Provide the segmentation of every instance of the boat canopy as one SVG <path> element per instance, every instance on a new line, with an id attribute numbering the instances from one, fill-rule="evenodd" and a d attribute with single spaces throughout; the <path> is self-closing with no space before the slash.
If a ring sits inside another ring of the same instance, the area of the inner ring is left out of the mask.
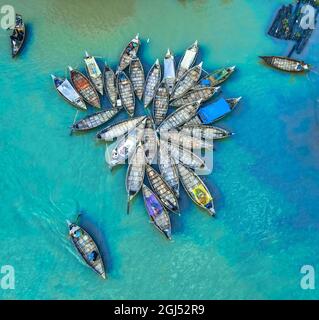
<path id="1" fill-rule="evenodd" d="M 73 88 L 70 82 L 66 79 L 56 88 L 62 93 L 62 94 L 70 100 L 72 101 L 76 101 L 79 99 L 79 95 L 78 94 Z"/>
<path id="2" fill-rule="evenodd" d="M 174 58 L 169 58 L 171 59 L 164 59 L 164 79 L 167 78 L 175 78 L 175 69 Z"/>
<path id="3" fill-rule="evenodd" d="M 208 124 L 218 120 L 218 119 L 231 111 L 231 109 L 229 105 L 225 99 L 222 98 L 217 101 L 203 107 L 198 111 L 198 115 L 201 120 L 203 124 Z"/>
<path id="4" fill-rule="evenodd" d="M 181 67 L 187 69 L 189 69 L 193 63 L 197 53 L 195 50 L 187 50 L 183 59 L 181 63 Z"/>
<path id="5" fill-rule="evenodd" d="M 87 65 L 89 72 L 90 76 L 94 76 L 96 77 L 102 74 L 98 66 L 94 57 L 88 57 L 84 59 Z"/>

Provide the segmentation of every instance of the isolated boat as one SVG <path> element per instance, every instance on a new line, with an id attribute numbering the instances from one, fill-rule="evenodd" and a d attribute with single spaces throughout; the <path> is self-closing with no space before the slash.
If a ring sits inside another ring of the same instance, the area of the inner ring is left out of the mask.
<path id="1" fill-rule="evenodd" d="M 261 59 L 267 64 L 272 67 L 283 71 L 295 73 L 299 73 L 302 72 L 307 71 L 310 69 L 310 65 L 305 63 L 304 61 L 301 61 L 293 59 L 287 57 L 273 56 L 260 56 Z"/>
<path id="2" fill-rule="evenodd" d="M 135 107 L 135 99 L 134 90 L 131 82 L 125 73 L 125 72 L 122 71 L 118 73 L 117 78 L 117 88 L 119 95 L 121 99 L 122 105 L 126 110 L 128 114 L 132 117 L 134 115 Z"/>
<path id="3" fill-rule="evenodd" d="M 139 35 L 136 35 L 136 37 L 132 39 L 123 51 L 121 55 L 119 64 L 118 71 L 122 71 L 128 67 L 132 59 L 135 58 L 139 49 L 140 45 Z"/>
<path id="4" fill-rule="evenodd" d="M 130 201 L 134 198 L 141 188 L 143 184 L 144 177 L 145 171 L 145 159 L 144 150 L 142 144 L 140 143 L 137 147 L 133 155 L 129 161 L 129 163 L 126 176 L 126 190 L 128 195 L 127 212 L 128 214 L 129 212 L 129 205 Z"/>
<path id="5" fill-rule="evenodd" d="M 103 95 L 103 78 L 102 73 L 94 57 L 89 55 L 88 52 L 85 52 L 85 56 L 84 61 L 86 66 L 86 70 L 92 83 L 100 94 Z"/>
<path id="6" fill-rule="evenodd" d="M 144 106 L 146 109 L 153 99 L 155 95 L 156 90 L 161 80 L 161 69 L 160 64 L 158 59 L 157 59 L 154 64 L 149 71 L 146 79 L 144 92 L 143 95 Z"/>
<path id="7" fill-rule="evenodd" d="M 174 213 L 179 214 L 179 207 L 177 198 L 174 192 L 158 172 L 149 165 L 146 165 L 146 174 L 148 178 L 150 184 L 153 190 L 163 205 L 169 210 Z"/>
<path id="8" fill-rule="evenodd" d="M 85 111 L 87 108 L 82 98 L 78 93 L 73 87 L 67 78 L 60 78 L 53 75 L 51 75 L 54 85 L 58 93 L 67 101 L 74 106 Z"/>
<path id="9" fill-rule="evenodd" d="M 152 118 L 148 117 L 146 120 L 144 132 L 142 140 L 142 142 L 144 149 L 147 164 L 152 164 L 157 154 L 157 134 L 155 128 L 154 122 L 153 122 Z"/>
<path id="10" fill-rule="evenodd" d="M 177 81 L 181 79 L 184 75 L 194 64 L 196 60 L 198 53 L 199 49 L 198 45 L 198 41 L 196 40 L 186 51 L 184 55 L 181 59 L 178 66 L 177 71 Z"/>
<path id="11" fill-rule="evenodd" d="M 206 140 L 217 140 L 226 138 L 234 134 L 225 129 L 219 127 L 207 125 L 199 124 L 185 124 L 182 128 L 180 132 L 188 135 L 194 137 Z"/>
<path id="12" fill-rule="evenodd" d="M 96 244 L 90 235 L 82 228 L 76 224 L 71 222 L 67 220 L 67 224 L 69 229 L 69 235 L 75 247 L 87 265 L 92 269 L 104 279 L 106 279 L 106 273 L 102 257 Z"/>
<path id="13" fill-rule="evenodd" d="M 158 130 L 164 131 L 179 127 L 190 120 L 191 118 L 195 116 L 198 109 L 201 103 L 200 99 L 199 101 L 181 107 L 172 113 L 162 122 L 158 128 Z"/>
<path id="14" fill-rule="evenodd" d="M 174 57 L 171 53 L 169 49 L 168 50 L 164 59 L 164 75 L 163 80 L 166 85 L 169 95 L 171 94 L 175 85 L 176 79 L 175 66 L 175 62 Z"/>
<path id="15" fill-rule="evenodd" d="M 16 14 L 15 19 L 15 25 L 11 37 L 10 35 L 11 46 L 12 58 L 16 57 L 21 50 L 24 44 L 26 36 L 26 30 L 25 25 L 23 21 L 22 15 L 18 14 Z"/>
<path id="16" fill-rule="evenodd" d="M 235 66 L 231 66 L 233 67 L 223 68 L 219 69 L 211 73 L 199 80 L 198 84 L 195 88 L 215 87 L 223 83 L 224 82 L 232 75 L 236 68 Z"/>
<path id="17" fill-rule="evenodd" d="M 70 67 L 69 66 L 71 82 L 76 90 L 82 97 L 86 102 L 94 107 L 99 108 L 101 108 L 100 100 L 97 92 L 93 85 L 86 76 L 79 71 L 75 70 Z"/>
<path id="18" fill-rule="evenodd" d="M 89 130 L 95 128 L 104 124 L 111 119 L 120 112 L 121 108 L 113 108 L 105 110 L 92 114 L 91 114 L 78 121 L 72 125 L 72 131 L 84 131 Z"/>
<path id="19" fill-rule="evenodd" d="M 170 240 L 171 240 L 171 224 L 169 216 L 164 207 L 160 201 L 154 193 L 145 185 L 143 185 L 142 188 L 143 196 L 146 209 L 151 220 L 156 228 L 162 233 Z"/>
<path id="20" fill-rule="evenodd" d="M 179 198 L 179 180 L 178 173 L 174 160 L 169 156 L 167 148 L 163 144 L 159 144 L 158 151 L 158 164 L 160 171 L 161 175 L 174 192 L 177 198 Z"/>
<path id="21" fill-rule="evenodd" d="M 115 166 L 120 164 L 124 164 L 126 160 L 130 158 L 133 154 L 137 146 L 140 142 L 143 136 L 145 123 L 146 120 L 144 119 L 133 129 L 130 131 L 123 137 L 106 148 L 105 159 L 111 169 Z"/>
<path id="22" fill-rule="evenodd" d="M 153 117 L 155 125 L 158 126 L 165 118 L 168 110 L 169 102 L 169 93 L 166 84 L 163 80 L 159 86 L 158 86 L 153 102 Z"/>
<path id="23" fill-rule="evenodd" d="M 202 103 L 208 100 L 214 96 L 216 94 L 220 92 L 220 87 L 203 87 L 205 88 L 201 88 L 193 90 L 192 90 L 187 93 L 182 97 L 171 102 L 170 106 L 176 107 L 180 107 L 186 104 L 189 104 L 197 101 L 201 99 Z"/>
<path id="24" fill-rule="evenodd" d="M 111 141 L 115 138 L 122 137 L 128 132 L 136 127 L 140 122 L 146 118 L 146 116 L 139 116 L 141 117 L 137 117 L 129 119 L 123 120 L 112 125 L 108 126 L 97 133 L 96 136 L 97 139 L 107 141 Z"/>
<path id="25" fill-rule="evenodd" d="M 130 64 L 129 71 L 130 80 L 131 80 L 134 90 L 135 94 L 140 101 L 142 99 L 145 83 L 145 79 L 144 70 L 141 62 L 139 58 L 137 57 L 133 59 L 132 59 Z"/>
<path id="26" fill-rule="evenodd" d="M 196 85 L 201 75 L 203 62 L 201 62 L 201 63 L 195 66 L 191 69 L 187 71 L 184 75 L 177 83 L 171 95 L 171 100 L 174 100 L 180 98 L 190 90 Z"/>
<path id="27" fill-rule="evenodd" d="M 215 214 L 214 206 L 213 202 L 213 198 L 205 184 L 196 173 L 182 164 L 178 164 L 179 177 L 184 188 L 187 193 L 192 200 L 196 204 L 208 212 L 212 216 L 216 215 Z"/>
<path id="28" fill-rule="evenodd" d="M 117 95 L 118 97 L 117 91 L 116 76 L 113 70 L 107 65 L 105 65 L 104 72 L 104 86 L 107 97 L 113 107 L 116 107 L 117 105 Z"/>

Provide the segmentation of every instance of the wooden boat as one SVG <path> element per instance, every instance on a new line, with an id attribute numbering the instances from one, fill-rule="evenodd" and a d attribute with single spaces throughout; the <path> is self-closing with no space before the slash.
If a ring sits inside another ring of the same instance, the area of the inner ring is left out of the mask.
<path id="1" fill-rule="evenodd" d="M 220 87 L 203 87 L 205 88 L 201 88 L 193 90 L 192 90 L 187 93 L 182 97 L 172 101 L 169 105 L 175 107 L 180 107 L 184 105 L 192 103 L 202 99 L 202 103 L 208 100 L 214 96 L 216 94 L 220 92 Z"/>
<path id="2" fill-rule="evenodd" d="M 189 124 L 187 123 L 182 127 L 181 132 L 193 137 L 195 137 L 206 140 L 217 140 L 226 138 L 234 134 L 225 129 L 219 127 L 207 125 L 199 124 Z"/>
<path id="3" fill-rule="evenodd" d="M 72 69 L 73 68 L 69 67 L 71 81 L 74 87 L 87 103 L 92 105 L 92 106 L 97 108 L 101 108 L 100 100 L 97 92 L 93 85 L 89 80 L 88 78 L 83 75 L 80 71 Z"/>
<path id="4" fill-rule="evenodd" d="M 200 80 L 195 88 L 197 89 L 202 88 L 211 87 L 215 87 L 223 83 L 224 82 L 232 75 L 236 68 L 235 66 L 231 66 L 233 67 L 223 68 L 219 69 L 204 77 Z"/>
<path id="5" fill-rule="evenodd" d="M 71 222 L 67 220 L 67 224 L 69 229 L 69 235 L 75 247 L 87 265 L 104 279 L 106 279 L 106 273 L 104 263 L 101 255 L 99 251 L 98 247 L 91 236 L 82 228 L 76 224 Z"/>
<path id="6" fill-rule="evenodd" d="M 143 100 L 142 99 L 145 83 L 145 79 L 144 70 L 141 62 L 139 58 L 137 57 L 133 59 L 132 59 L 130 63 L 129 71 L 129 75 L 136 95 L 139 100 Z"/>
<path id="7" fill-rule="evenodd" d="M 128 132 L 136 127 L 140 122 L 146 118 L 146 116 L 140 116 L 142 117 L 137 117 L 129 119 L 123 120 L 112 125 L 108 126 L 97 133 L 96 136 L 97 139 L 107 141 L 111 141 L 115 138 L 121 137 L 125 135 Z"/>
<path id="8" fill-rule="evenodd" d="M 307 71 L 310 69 L 310 65 L 305 63 L 304 61 L 301 61 L 293 59 L 287 57 L 273 56 L 260 56 L 261 59 L 267 64 L 272 67 L 283 71 L 295 73 L 299 73 L 302 72 Z"/>
<path id="9" fill-rule="evenodd" d="M 198 109 L 201 103 L 201 100 L 198 101 L 181 107 L 172 113 L 162 122 L 158 128 L 159 131 L 167 131 L 171 129 L 180 127 L 181 126 L 195 116 Z"/>
<path id="10" fill-rule="evenodd" d="M 105 123 L 110 120 L 116 115 L 120 112 L 121 108 L 112 108 L 110 109 L 105 110 L 92 114 L 91 114 L 78 121 L 72 125 L 72 131 L 84 131 L 92 129 L 104 124 Z"/>
<path id="11" fill-rule="evenodd" d="M 85 111 L 87 108 L 82 98 L 78 93 L 73 87 L 69 81 L 65 78 L 60 78 L 53 75 L 51 75 L 54 85 L 58 93 L 67 101 L 74 106 Z"/>
<path id="12" fill-rule="evenodd" d="M 215 214 L 214 206 L 213 202 L 213 198 L 205 184 L 196 173 L 182 164 L 178 164 L 179 177 L 184 188 L 187 193 L 192 200 L 196 204 L 208 212 L 212 216 L 216 215 Z"/>
<path id="13" fill-rule="evenodd" d="M 126 46 L 121 55 L 119 64 L 118 71 L 122 71 L 128 67 L 132 59 L 135 58 L 139 49 L 140 45 L 139 35 L 135 35 L 137 36 L 131 40 L 127 46 Z"/>
<path id="14" fill-rule="evenodd" d="M 167 148 L 163 145 L 165 144 L 159 144 L 158 151 L 158 164 L 160 171 L 161 175 L 174 192 L 177 198 L 179 198 L 179 181 L 178 172 L 174 161 L 175 160 L 170 157 Z"/>
<path id="15" fill-rule="evenodd" d="M 161 69 L 160 64 L 158 59 L 157 59 L 154 64 L 149 71 L 146 79 L 144 92 L 143 95 L 144 107 L 146 108 L 150 104 L 154 97 L 157 87 L 159 84 L 161 80 Z"/>
<path id="16" fill-rule="evenodd" d="M 179 214 L 179 207 L 177 198 L 173 191 L 170 187 L 157 171 L 150 166 L 151 165 L 146 165 L 146 174 L 148 178 L 150 184 L 153 190 L 158 197 L 162 204 L 169 210 L 174 213 Z"/>
<path id="17" fill-rule="evenodd" d="M 171 53 L 169 49 L 168 50 L 164 59 L 164 75 L 163 80 L 166 85 L 167 90 L 169 94 L 169 96 L 172 92 L 175 85 L 176 79 L 175 66 L 175 62 L 174 57 Z"/>
<path id="18" fill-rule="evenodd" d="M 16 57 L 21 50 L 24 44 L 26 36 L 26 30 L 25 25 L 23 21 L 22 15 L 18 14 L 16 14 L 15 19 L 15 25 L 11 37 L 10 35 L 11 46 L 12 58 Z"/>
<path id="19" fill-rule="evenodd" d="M 196 40 L 186 51 L 184 55 L 181 59 L 178 66 L 177 71 L 177 81 L 181 79 L 184 75 L 194 64 L 198 55 L 199 48 L 198 45 L 198 41 Z"/>
<path id="20" fill-rule="evenodd" d="M 117 95 L 118 97 L 117 90 L 116 77 L 114 71 L 107 65 L 105 65 L 104 72 L 104 86 L 106 94 L 110 102 L 113 107 L 116 107 L 117 103 Z"/>
<path id="21" fill-rule="evenodd" d="M 163 80 L 159 86 L 158 86 L 153 102 L 153 116 L 155 125 L 158 126 L 165 118 L 168 110 L 169 102 L 169 92 L 168 92 L 166 83 Z"/>
<path id="22" fill-rule="evenodd" d="M 122 71 L 118 73 L 117 78 L 117 88 L 122 104 L 126 110 L 128 114 L 132 117 L 134 115 L 135 107 L 135 98 L 133 86 L 131 82 L 125 73 L 125 72 Z"/>
<path id="23" fill-rule="evenodd" d="M 172 143 L 177 146 L 188 149 L 189 150 L 198 150 L 205 149 L 210 150 L 214 149 L 212 144 L 207 142 L 200 137 L 192 136 L 189 133 L 188 135 L 186 130 L 182 130 L 180 131 L 166 131 L 161 134 L 161 139 L 168 142 L 168 143 Z"/>
<path id="24" fill-rule="evenodd" d="M 126 160 L 130 158 L 133 154 L 137 146 L 140 142 L 143 136 L 145 123 L 146 119 L 144 119 L 133 129 L 130 131 L 123 137 L 106 148 L 105 159 L 111 169 L 115 166 L 120 164 L 124 164 Z"/>
<path id="25" fill-rule="evenodd" d="M 196 85 L 201 75 L 203 62 L 201 62 L 201 63 L 195 66 L 186 72 L 182 78 L 178 81 L 171 95 L 171 100 L 174 100 L 180 98 L 190 90 Z"/>
<path id="26" fill-rule="evenodd" d="M 168 144 L 166 143 L 167 147 L 169 156 L 171 156 L 176 164 L 181 163 L 191 168 L 196 169 L 204 169 L 206 168 L 205 163 L 201 158 L 194 153 L 190 151 L 185 148 L 180 148 L 180 147 L 173 144 L 174 143 Z M 166 142 L 162 141 L 160 143 L 161 147 Z"/>
<path id="27" fill-rule="evenodd" d="M 89 55 L 88 52 L 85 52 L 85 56 L 84 61 L 86 66 L 86 70 L 92 83 L 100 94 L 103 95 L 103 76 L 101 71 L 94 57 Z"/>
<path id="28" fill-rule="evenodd" d="M 148 164 L 152 164 L 156 156 L 157 152 L 157 134 L 155 128 L 154 122 L 153 121 L 150 117 L 146 119 L 146 120 L 144 132 L 142 140 L 142 142 L 144 149 L 145 153 L 146 161 Z"/>
<path id="29" fill-rule="evenodd" d="M 144 151 L 143 147 L 141 143 L 139 143 L 131 159 L 130 159 L 127 171 L 126 178 L 126 190 L 128 195 L 127 212 L 128 215 L 129 211 L 129 204 L 131 200 L 132 200 L 142 187 L 144 178 L 145 170 L 145 158 Z"/>
<path id="30" fill-rule="evenodd" d="M 156 228 L 162 233 L 170 240 L 171 240 L 171 224 L 169 216 L 167 212 L 162 204 L 155 194 L 145 185 L 143 185 L 142 188 L 143 196 L 146 209 L 151 220 Z"/>

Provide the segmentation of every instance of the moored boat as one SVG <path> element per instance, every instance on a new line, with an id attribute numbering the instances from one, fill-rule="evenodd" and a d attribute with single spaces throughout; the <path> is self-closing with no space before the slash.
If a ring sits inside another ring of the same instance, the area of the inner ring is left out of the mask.
<path id="1" fill-rule="evenodd" d="M 104 263 L 102 257 L 100 253 L 97 245 L 94 241 L 92 237 L 82 228 L 76 224 L 71 222 L 67 220 L 67 224 L 69 229 L 69 234 L 73 244 L 87 265 L 104 279 L 106 279 L 106 273 Z"/>
<path id="2" fill-rule="evenodd" d="M 164 73 L 163 80 L 166 85 L 169 95 L 171 94 L 175 85 L 176 80 L 175 63 L 174 57 L 171 53 L 169 49 L 168 49 L 164 59 Z"/>
<path id="3" fill-rule="evenodd" d="M 137 57 L 136 57 L 130 61 L 129 74 L 134 90 L 135 94 L 140 101 L 142 99 L 145 83 L 145 79 L 144 70 L 141 62 L 139 58 Z"/>
<path id="4" fill-rule="evenodd" d="M 113 107 L 116 107 L 117 103 L 117 98 L 118 94 L 117 93 L 116 76 L 113 70 L 107 65 L 105 65 L 104 70 L 104 86 L 106 94 L 110 102 Z"/>
<path id="5" fill-rule="evenodd" d="M 196 137 L 201 139 L 210 140 L 217 140 L 226 138 L 234 134 L 225 129 L 219 127 L 207 125 L 199 124 L 189 124 L 187 123 L 182 127 L 181 132 L 193 137 Z"/>
<path id="6" fill-rule="evenodd" d="M 163 80 L 158 87 L 153 101 L 153 116 L 155 125 L 158 126 L 165 118 L 168 110 L 169 102 L 169 93 L 166 84 Z"/>
<path id="7" fill-rule="evenodd" d="M 153 65 L 148 73 L 145 83 L 145 87 L 143 95 L 144 107 L 146 108 L 150 104 L 154 97 L 157 87 L 159 84 L 161 80 L 161 69 L 160 64 L 158 58 Z"/>
<path id="8" fill-rule="evenodd" d="M 157 152 L 157 134 L 156 132 L 154 123 L 151 117 L 148 117 L 146 120 L 144 132 L 142 140 L 142 142 L 144 149 L 145 153 L 146 161 L 148 164 L 152 164 L 156 156 Z"/>
<path id="9" fill-rule="evenodd" d="M 131 118 L 134 114 L 135 108 L 135 98 L 133 86 L 131 82 L 125 73 L 125 72 L 122 71 L 118 73 L 117 78 L 117 89 L 122 102 L 122 107 L 123 105 L 127 112 Z"/>
<path id="10" fill-rule="evenodd" d="M 84 131 L 89 130 L 95 128 L 104 124 L 111 119 L 120 112 L 121 108 L 112 108 L 110 109 L 109 109 L 97 112 L 98 113 L 91 114 L 78 121 L 72 125 L 72 131 Z"/>
<path id="11" fill-rule="evenodd" d="M 171 224 L 169 216 L 167 212 L 162 204 L 155 194 L 145 185 L 143 185 L 142 188 L 143 196 L 146 209 L 151 220 L 154 224 L 154 226 L 170 240 L 171 240 Z"/>
<path id="12" fill-rule="evenodd" d="M 272 67 L 283 71 L 295 73 L 298 73 L 310 70 L 310 65 L 305 63 L 306 62 L 287 57 L 273 56 L 260 56 L 261 59 L 268 65 Z"/>
<path id="13" fill-rule="evenodd" d="M 126 46 L 121 55 L 119 64 L 118 71 L 122 71 L 128 67 L 132 59 L 135 58 L 139 49 L 140 45 L 139 35 L 135 35 L 137 36 L 131 40 L 127 46 Z"/>
<path id="14" fill-rule="evenodd" d="M 97 92 L 94 86 L 93 85 L 86 76 L 79 71 L 75 70 L 70 67 L 69 66 L 71 82 L 76 90 L 82 97 L 86 102 L 94 107 L 99 108 L 101 108 L 100 100 Z"/>
<path id="15" fill-rule="evenodd" d="M 92 83 L 100 94 L 103 95 L 103 78 L 102 73 L 94 57 L 88 54 L 88 52 L 85 52 L 85 56 L 84 61 L 86 66 L 86 70 L 89 77 Z"/>
<path id="16" fill-rule="evenodd" d="M 150 184 L 153 190 L 158 197 L 159 199 L 165 207 L 169 210 L 174 213 L 179 214 L 179 207 L 177 198 L 174 192 L 166 182 L 156 170 L 149 165 L 146 165 L 146 174 L 148 178 Z"/>
<path id="17" fill-rule="evenodd" d="M 201 75 L 203 62 L 201 62 L 201 63 L 195 66 L 186 72 L 182 78 L 177 82 L 171 95 L 170 99 L 173 100 L 180 98 L 194 87 L 197 83 Z"/>
<path id="18" fill-rule="evenodd" d="M 197 88 L 214 87 L 218 86 L 224 82 L 232 75 L 236 68 L 235 66 L 231 66 L 233 67 L 222 68 L 215 71 L 200 79 L 196 87 Z"/>
<path id="19" fill-rule="evenodd" d="M 208 212 L 211 216 L 215 216 L 215 211 L 213 202 L 213 198 L 210 193 L 208 189 L 204 183 L 196 173 L 182 164 L 178 164 L 179 177 L 184 188 L 187 193 L 193 201 L 196 204 Z"/>
<path id="20" fill-rule="evenodd" d="M 85 111 L 87 108 L 82 98 L 78 93 L 73 87 L 67 78 L 62 78 L 51 75 L 54 85 L 58 93 L 67 101 L 74 106 Z"/>
<path id="21" fill-rule="evenodd" d="M 198 45 L 198 41 L 196 40 L 186 51 L 184 55 L 180 60 L 177 70 L 177 77 L 176 75 L 177 81 L 181 79 L 188 70 L 192 67 L 196 60 L 198 53 L 199 49 Z"/>
<path id="22" fill-rule="evenodd" d="M 16 57 L 21 50 L 24 44 L 26 36 L 26 30 L 25 25 L 23 21 L 22 15 L 18 14 L 16 14 L 15 19 L 15 23 L 13 31 L 11 37 L 10 35 L 11 46 L 12 58 Z"/>

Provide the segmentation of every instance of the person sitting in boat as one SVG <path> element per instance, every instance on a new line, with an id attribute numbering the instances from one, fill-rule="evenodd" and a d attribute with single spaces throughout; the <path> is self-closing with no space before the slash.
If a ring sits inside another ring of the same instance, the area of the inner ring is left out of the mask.
<path id="1" fill-rule="evenodd" d="M 199 202 L 200 203 L 203 205 L 207 204 L 208 200 L 207 202 L 207 195 L 199 188 L 195 189 L 194 192 L 195 196 Z"/>
<path id="2" fill-rule="evenodd" d="M 88 254 L 88 260 L 92 262 L 95 262 L 98 256 L 98 253 L 94 250 Z"/>
<path id="3" fill-rule="evenodd" d="M 70 226 L 70 230 L 69 232 L 70 236 L 77 238 L 79 238 L 81 236 L 81 232 L 79 228 L 79 227 L 76 226 L 76 225 L 72 225 Z"/>

